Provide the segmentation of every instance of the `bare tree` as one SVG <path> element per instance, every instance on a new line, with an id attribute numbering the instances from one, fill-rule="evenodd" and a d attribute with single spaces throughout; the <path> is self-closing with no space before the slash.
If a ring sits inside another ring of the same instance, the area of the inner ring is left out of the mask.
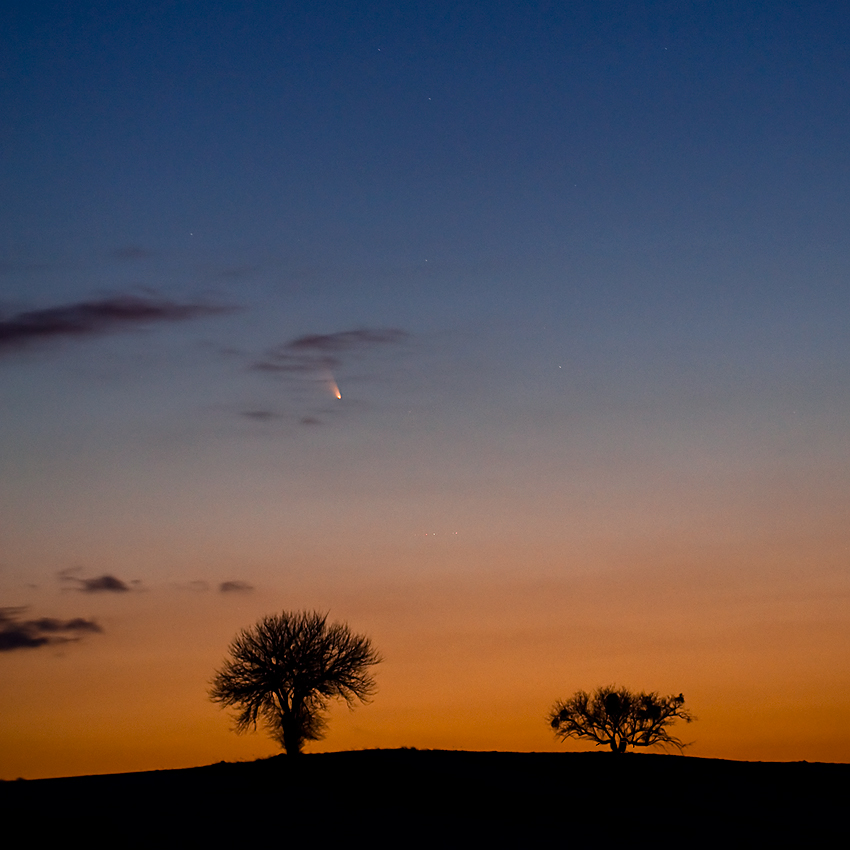
<path id="1" fill-rule="evenodd" d="M 230 657 L 211 681 L 210 699 L 224 706 L 236 707 L 235 730 L 240 733 L 255 728 L 260 718 L 270 733 L 290 756 L 301 753 L 306 742 L 323 738 L 327 723 L 323 716 L 331 699 L 342 699 L 353 709 L 356 700 L 366 703 L 377 689 L 369 668 L 383 660 L 366 636 L 353 634 L 347 624 L 327 624 L 327 614 L 285 611 L 278 615 L 264 617 L 251 628 L 242 630 L 229 647 Z"/>
<path id="2" fill-rule="evenodd" d="M 689 724 L 695 718 L 684 706 L 684 696 L 661 696 L 656 693 L 634 693 L 625 688 L 607 686 L 599 688 L 591 695 L 580 690 L 567 701 L 558 701 L 548 715 L 549 724 L 559 739 L 574 738 L 592 740 L 599 746 L 608 745 L 614 753 L 624 753 L 628 746 L 641 747 L 672 745 L 680 750 L 686 745 L 667 730 L 678 718 Z"/>

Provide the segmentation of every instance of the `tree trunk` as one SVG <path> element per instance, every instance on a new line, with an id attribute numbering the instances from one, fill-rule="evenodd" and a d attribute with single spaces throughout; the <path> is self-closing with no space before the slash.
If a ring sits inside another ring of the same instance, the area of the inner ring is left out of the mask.
<path id="1" fill-rule="evenodd" d="M 304 741 L 299 722 L 297 718 L 288 717 L 282 720 L 283 743 L 286 754 L 292 756 L 302 754 Z"/>

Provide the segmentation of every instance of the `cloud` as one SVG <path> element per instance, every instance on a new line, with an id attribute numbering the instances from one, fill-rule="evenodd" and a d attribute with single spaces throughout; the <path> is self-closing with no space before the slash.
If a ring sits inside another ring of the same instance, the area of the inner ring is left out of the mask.
<path id="1" fill-rule="evenodd" d="M 341 365 L 345 355 L 367 353 L 379 347 L 402 344 L 410 335 L 402 330 L 394 328 L 378 329 L 359 329 L 328 334 L 302 336 L 274 348 L 267 352 L 266 357 L 255 362 L 252 367 L 260 371 L 297 374 L 310 373 L 335 368 Z"/>
<path id="2" fill-rule="evenodd" d="M 99 633 L 103 630 L 95 621 L 82 618 L 63 620 L 46 617 L 28 620 L 20 620 L 20 615 L 27 611 L 25 607 L 0 608 L 0 651 L 12 651 L 20 649 L 37 648 L 43 646 L 71 642 L 79 640 L 78 633 Z"/>
<path id="3" fill-rule="evenodd" d="M 407 337 L 407 333 L 399 329 L 359 329 L 322 335 L 309 335 L 300 337 L 286 344 L 284 348 L 289 351 L 332 352 L 355 349 L 378 344 L 398 343 Z"/>
<path id="4" fill-rule="evenodd" d="M 257 421 L 266 421 L 280 418 L 280 415 L 270 410 L 262 409 L 255 409 L 253 410 L 246 410 L 242 411 L 242 415 L 247 418 Z"/>
<path id="5" fill-rule="evenodd" d="M 219 591 L 223 593 L 245 593 L 253 591 L 254 589 L 253 585 L 243 581 L 235 581 L 226 581 L 220 584 Z"/>
<path id="6" fill-rule="evenodd" d="M 229 312 L 232 308 L 196 303 L 178 303 L 167 300 L 132 296 L 116 296 L 111 298 L 77 303 L 19 313 L 7 318 L 0 317 L 0 354 L 21 348 L 33 342 L 45 342 L 63 338 L 92 336 L 124 328 L 165 321 L 184 321 L 202 316 Z"/>
<path id="7" fill-rule="evenodd" d="M 76 580 L 81 584 L 79 588 L 81 592 L 91 593 L 102 592 L 127 592 L 131 589 L 125 582 L 111 575 L 104 575 L 89 579 L 80 579 Z"/>
<path id="8" fill-rule="evenodd" d="M 115 593 L 130 592 L 132 589 L 128 583 L 110 574 L 106 574 L 91 578 L 80 578 L 72 574 L 78 570 L 77 568 L 59 571 L 60 581 L 72 582 L 74 590 L 85 593 L 98 593 L 102 592 Z"/>
<path id="9" fill-rule="evenodd" d="M 343 399 L 338 381 L 362 380 L 369 375 L 374 376 L 377 370 L 388 368 L 386 353 L 397 359 L 401 347 L 411 337 L 408 332 L 398 328 L 359 328 L 327 334 L 312 334 L 297 337 L 267 350 L 263 356 L 250 362 L 251 369 L 282 382 L 292 393 L 291 401 L 302 409 L 293 411 L 298 425 L 311 427 L 321 424 L 330 413 L 328 406 L 330 398 Z M 274 407 L 261 402 L 240 411 L 241 415 L 258 423 L 284 418 L 284 414 L 277 413 Z M 347 402 L 345 409 L 350 412 L 356 407 Z M 350 369 L 354 363 L 358 364 L 356 371 Z"/>

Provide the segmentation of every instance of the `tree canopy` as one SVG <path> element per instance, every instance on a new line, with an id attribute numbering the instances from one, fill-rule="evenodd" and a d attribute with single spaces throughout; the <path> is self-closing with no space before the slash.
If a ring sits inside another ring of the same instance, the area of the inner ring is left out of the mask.
<path id="1" fill-rule="evenodd" d="M 306 742 L 323 738 L 327 724 L 324 715 L 332 699 L 343 699 L 352 709 L 357 701 L 367 702 L 377 689 L 370 668 L 383 660 L 366 636 L 353 633 L 346 623 L 327 623 L 327 615 L 316 612 L 286 612 L 264 617 L 252 627 L 241 631 L 229 646 L 230 657 L 211 681 L 210 699 L 222 705 L 236 708 L 235 729 L 239 732 L 255 729 L 259 719 L 289 755 L 301 753 Z"/>
<path id="2" fill-rule="evenodd" d="M 624 753 L 628 747 L 673 746 L 680 750 L 686 745 L 667 728 L 679 718 L 689 724 L 695 717 L 684 707 L 684 695 L 661 696 L 657 693 L 634 693 L 624 687 L 607 686 L 598 688 L 593 694 L 578 690 L 569 700 L 556 702 L 548 716 L 549 722 L 557 737 L 563 740 L 570 738 L 592 740 L 599 746 L 609 746 L 614 753 Z"/>

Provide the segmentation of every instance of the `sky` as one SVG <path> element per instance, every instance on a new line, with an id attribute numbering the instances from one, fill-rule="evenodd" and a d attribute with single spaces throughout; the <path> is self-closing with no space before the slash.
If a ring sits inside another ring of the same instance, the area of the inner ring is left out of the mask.
<path id="1" fill-rule="evenodd" d="M 268 613 L 317 609 L 369 636 L 384 658 L 371 704 L 332 710 L 328 736 L 309 751 L 394 747 L 537 751 L 587 748 L 556 741 L 545 719 L 554 701 L 607 684 L 684 695 L 698 722 L 678 730 L 695 756 L 759 760 L 850 761 L 850 302 L 848 220 L 850 209 L 850 7 L 841 2 L 371 2 L 9 2 L 0 11 L 0 738 L 0 779 L 171 768 L 273 755 L 278 745 L 261 732 L 240 737 L 206 691 L 235 634 Z"/>

